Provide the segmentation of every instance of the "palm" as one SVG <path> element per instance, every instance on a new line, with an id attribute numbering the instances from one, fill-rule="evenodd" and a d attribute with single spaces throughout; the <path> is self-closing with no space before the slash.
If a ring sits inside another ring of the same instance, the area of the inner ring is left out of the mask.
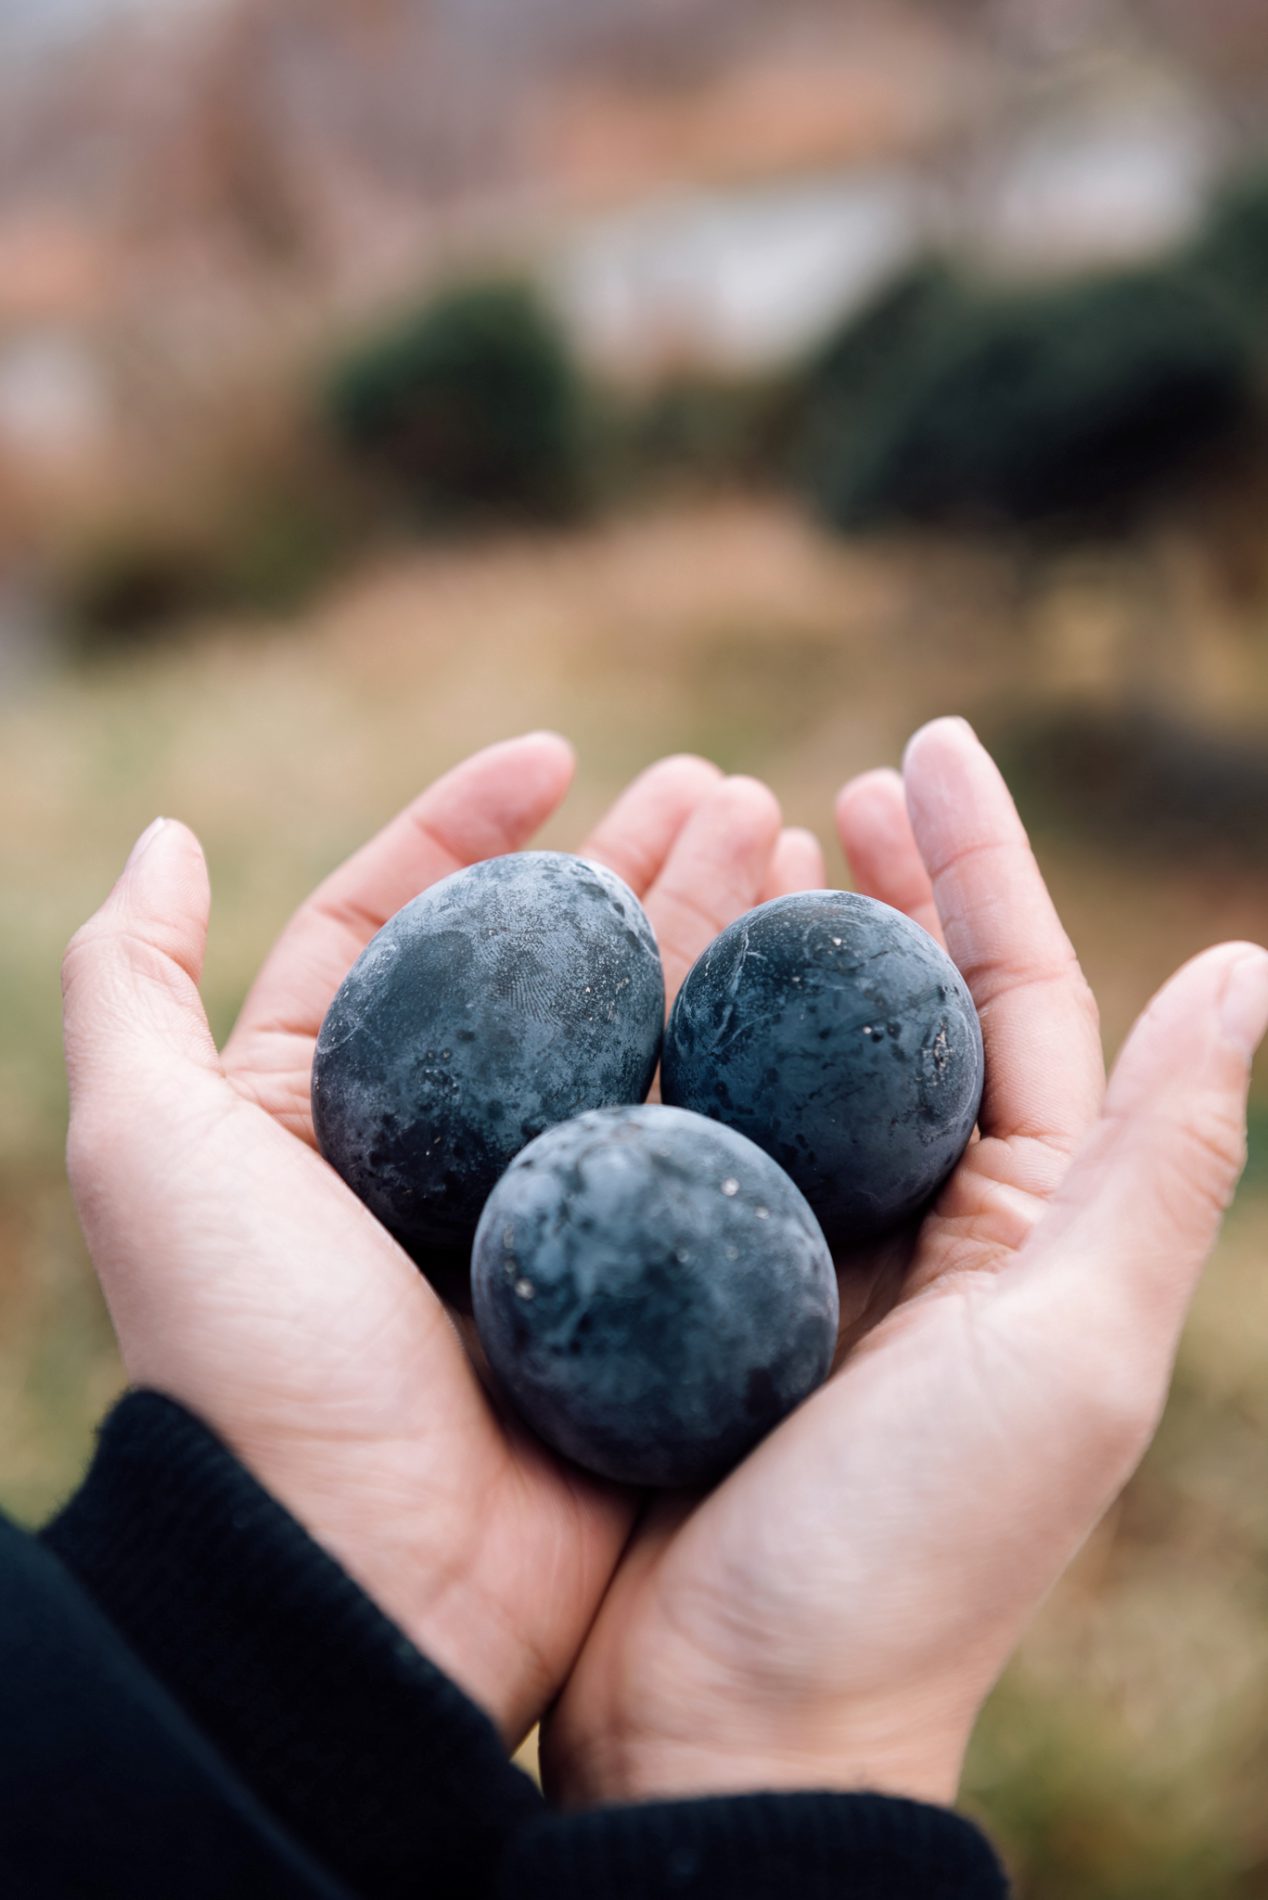
<path id="1" fill-rule="evenodd" d="M 1196 960 L 1157 999 L 1121 1055 L 1098 1128 L 1103 1081 L 1094 1012 L 1001 781 L 968 733 L 940 722 L 917 741 L 907 771 L 918 849 L 893 775 L 847 787 L 839 822 L 860 885 L 944 933 L 978 1003 L 988 1058 L 980 1135 L 918 1233 L 841 1267 L 846 1326 L 836 1374 L 705 1502 L 667 1501 L 651 1510 L 613 1576 L 633 1502 L 561 1465 L 498 1411 L 433 1289 L 315 1152 L 307 1102 L 314 1039 L 333 992 L 369 935 L 420 888 L 473 858 L 519 847 L 564 795 L 568 751 L 541 736 L 490 749 L 448 775 L 321 887 L 282 935 L 222 1056 L 213 1045 L 197 989 L 207 925 L 207 874 L 195 841 L 180 825 L 147 833 L 107 902 L 72 943 L 64 965 L 72 1183 L 131 1376 L 183 1400 L 211 1423 L 440 1664 L 483 1702 L 510 1740 L 557 1692 L 594 1618 L 549 1738 L 556 1779 L 572 1792 L 605 1785 L 594 1765 L 639 1737 L 673 1748 L 686 1718 L 711 1761 L 722 1762 L 745 1710 L 769 1745 L 760 1774 L 804 1779 L 806 1741 L 916 1681 L 918 1724 L 983 1691 L 1031 1601 L 1064 1561 L 1148 1438 L 1184 1309 L 1237 1168 L 1249 1053 L 1268 1013 L 1264 954 L 1235 944 Z M 823 882 L 822 854 L 806 834 L 779 831 L 779 810 L 765 789 L 685 759 L 662 762 L 631 787 L 584 847 L 643 893 L 664 954 L 669 993 L 716 930 L 757 899 Z M 910 1761 L 893 1787 L 946 1793 L 946 1777 L 912 1776 Z"/>
<path id="2" fill-rule="evenodd" d="M 315 1151 L 308 1086 L 315 1038 L 335 989 L 374 930 L 420 889 L 478 857 L 519 847 L 561 800 L 571 769 L 566 747 L 547 737 L 493 748 L 448 775 L 327 881 L 293 919 L 259 976 L 222 1056 L 205 1044 L 193 1069 L 163 1070 L 153 1086 L 141 1168 L 153 1252 L 182 1268 L 162 1284 L 146 1280 L 138 1303 L 110 1269 L 108 1223 L 85 1216 L 132 1377 L 172 1392 L 212 1423 L 413 1636 L 517 1737 L 559 1687 L 606 1583 L 633 1515 L 630 1499 L 554 1458 L 490 1399 L 451 1317 L 426 1280 Z M 777 804 L 752 781 L 726 779 L 699 760 L 665 760 L 632 786 L 582 849 L 621 872 L 644 898 L 662 947 L 671 994 L 693 955 L 738 911 L 805 874 L 806 850 L 793 833 L 780 837 Z M 190 1223 L 190 1182 L 197 1180 L 209 1215 Z"/>
<path id="3" fill-rule="evenodd" d="M 517 1734 L 566 1668 L 576 1634 L 591 1614 L 627 1526 L 624 1500 L 544 1454 L 494 1410 L 453 1325 L 427 1282 L 315 1152 L 308 1089 L 315 1040 L 334 989 L 374 929 L 421 888 L 490 850 L 513 849 L 553 805 L 567 778 L 546 776 L 540 796 L 513 810 L 506 761 L 433 803 L 433 813 L 399 822 L 310 902 L 267 965 L 224 1052 L 224 1070 L 239 1099 L 232 1125 L 238 1164 L 260 1169 L 261 1205 L 289 1207 L 293 1246 L 270 1277 L 268 1308 L 250 1298 L 242 1345 L 255 1367 L 262 1443 L 287 1433 L 295 1463 L 319 1471 L 336 1509 L 326 1536 L 354 1574 L 372 1549 L 370 1585 L 407 1628 L 426 1633 L 434 1653 L 467 1655 L 466 1626 L 490 1629 L 471 1688 Z M 703 783 L 684 774 L 677 814 L 684 822 Z M 236 1247 L 231 1254 L 249 1280 L 252 1249 Z M 276 1368 L 284 1363 L 302 1372 L 279 1390 Z M 509 1682 L 517 1683 L 512 1702 L 499 1700 Z M 521 1628 L 525 1604 L 535 1627 Z M 648 818 L 636 810 L 630 830 Z"/>
<path id="4" fill-rule="evenodd" d="M 184 1087 L 159 1141 L 147 1144 L 151 1179 L 172 1184 L 165 1206 L 151 1187 L 148 1220 L 172 1233 L 165 1259 L 184 1268 L 177 1321 L 121 1331 L 131 1377 L 173 1393 L 213 1425 L 405 1628 L 517 1734 L 553 1688 L 605 1582 L 626 1524 L 623 1501 L 546 1456 L 503 1425 L 475 1375 L 460 1336 L 418 1270 L 313 1150 L 262 1103 L 242 1099 L 243 1071 L 230 1069 L 231 1083 L 208 1074 L 202 1103 Z M 231 1184 L 191 1247 L 188 1184 L 193 1167 L 203 1183 Z M 480 1625 L 485 1632 L 478 1646 L 466 1639 Z"/>
<path id="5" fill-rule="evenodd" d="M 971 1639 L 957 1622 L 968 1593 L 924 1587 L 973 1510 L 972 1479 L 985 1460 L 997 1488 L 1017 1487 L 1018 1524 L 1024 1522 L 1032 1433 L 1052 1426 L 1052 1381 L 1039 1379 L 1043 1328 L 1028 1326 L 1015 1290 L 1026 1281 L 1007 1271 L 1030 1246 L 1079 1136 L 1096 1114 L 1104 1084 L 1095 1014 L 1001 781 L 970 737 L 944 728 L 909 764 L 907 797 L 920 814 L 921 860 L 894 780 L 870 778 L 841 801 L 841 835 L 861 885 L 948 937 L 982 1016 L 989 1068 L 981 1131 L 919 1229 L 841 1264 L 842 1348 L 834 1377 L 698 1507 L 668 1501 L 649 1513 L 616 1578 L 548 1739 L 547 1763 L 561 1788 L 584 1788 L 616 1736 L 655 1732 L 665 1748 L 721 1679 L 815 1683 L 829 1703 L 857 1698 Z M 806 1606 L 831 1601 L 845 1638 L 836 1654 L 824 1650 L 822 1623 Z M 1017 1400 L 998 1443 L 1003 1392 Z"/>

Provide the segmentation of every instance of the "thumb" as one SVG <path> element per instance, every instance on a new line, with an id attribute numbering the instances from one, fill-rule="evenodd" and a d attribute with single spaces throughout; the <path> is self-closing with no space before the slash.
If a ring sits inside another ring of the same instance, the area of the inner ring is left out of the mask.
<path id="1" fill-rule="evenodd" d="M 62 966 L 64 1036 L 72 1109 L 101 1085 L 126 1094 L 130 1086 L 177 1057 L 209 1070 L 219 1063 L 198 988 L 205 946 L 210 898 L 205 859 L 195 835 L 176 821 L 159 818 L 140 836 L 108 898 L 70 941 Z"/>
<path id="2" fill-rule="evenodd" d="M 1155 1373 L 1169 1366 L 1188 1305 L 1245 1161 L 1246 1111 L 1251 1061 L 1268 1022 L 1268 952 L 1249 943 L 1228 943 L 1197 956 L 1168 981 L 1135 1025 L 1113 1071 L 1101 1121 L 1077 1157 L 1049 1211 L 1032 1239 L 1034 1276 L 1059 1276 L 1064 1304 L 1118 1337 L 1140 1340 Z"/>

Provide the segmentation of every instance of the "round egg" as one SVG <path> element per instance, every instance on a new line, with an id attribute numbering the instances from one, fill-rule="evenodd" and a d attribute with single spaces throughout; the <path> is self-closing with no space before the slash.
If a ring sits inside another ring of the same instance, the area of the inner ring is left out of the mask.
<path id="1" fill-rule="evenodd" d="M 479 862 L 431 886 L 396 914 L 371 941 L 338 989 L 318 1036 L 312 1078 L 313 1125 L 322 1154 L 425 1267 L 430 1253 L 469 1244 L 486 1197 L 515 1154 L 544 1130 L 591 1107 L 642 1102 L 656 1070 L 664 1018 L 664 980 L 658 949 L 642 906 L 621 879 L 605 867 L 565 854 L 532 850 Z"/>
<path id="2" fill-rule="evenodd" d="M 477 1231 L 472 1268 L 473 1310 L 486 1355 L 511 1401 L 544 1440 L 580 1464 L 613 1480 L 643 1486 L 700 1486 L 718 1477 L 815 1388 L 832 1365 L 838 1326 L 838 1287 L 829 1248 L 803 1196 L 770 1157 L 743 1136 L 699 1116 L 662 1105 L 596 1110 L 548 1131 L 521 1153 L 491 1194 Z"/>
<path id="3" fill-rule="evenodd" d="M 968 988 L 946 953 L 925 930 L 891 907 L 857 894 L 823 889 L 773 899 L 735 920 L 702 954 L 687 975 L 671 1013 L 662 1059 L 663 1100 L 714 1118 L 751 1138 L 784 1167 L 801 1189 L 834 1246 L 845 1246 L 895 1226 L 923 1205 L 953 1168 L 970 1138 L 981 1100 L 984 1070 L 981 1028 Z"/>

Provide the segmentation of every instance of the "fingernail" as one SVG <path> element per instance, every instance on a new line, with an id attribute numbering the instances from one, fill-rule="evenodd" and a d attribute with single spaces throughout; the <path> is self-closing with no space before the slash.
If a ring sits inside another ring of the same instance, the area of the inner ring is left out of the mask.
<path id="1" fill-rule="evenodd" d="M 1256 948 L 1233 962 L 1226 976 L 1219 1003 L 1220 1017 L 1225 1033 L 1249 1061 L 1253 1056 L 1268 1027 L 1268 951 Z"/>
<path id="2" fill-rule="evenodd" d="M 976 734 L 969 721 L 961 715 L 946 714 L 927 721 L 914 732 L 908 741 L 904 753 L 904 761 L 915 749 L 924 736 L 936 728 L 958 728 L 962 733 L 976 741 Z"/>
<path id="3" fill-rule="evenodd" d="M 520 735 L 520 743 L 548 741 L 553 744 L 565 747 L 570 753 L 574 751 L 572 743 L 565 735 L 555 730 L 547 728 L 537 728 Z"/>
<path id="4" fill-rule="evenodd" d="M 857 797 L 875 798 L 877 794 L 888 804 L 892 801 L 895 793 L 902 794 L 902 774 L 892 767 L 878 767 L 857 775 L 843 786 L 837 796 L 839 802 L 853 801 Z"/>
<path id="5" fill-rule="evenodd" d="M 124 869 L 129 871 L 137 863 L 153 842 L 155 838 L 168 822 L 167 817 L 159 816 L 154 819 L 138 837 L 129 854 Z"/>

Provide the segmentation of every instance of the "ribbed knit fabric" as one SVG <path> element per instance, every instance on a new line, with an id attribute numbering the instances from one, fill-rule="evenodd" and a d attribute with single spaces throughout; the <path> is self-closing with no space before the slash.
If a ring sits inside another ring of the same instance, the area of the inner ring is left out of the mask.
<path id="1" fill-rule="evenodd" d="M 879 1795 L 767 1794 L 625 1807 L 539 1821 L 514 1839 L 503 1869 L 498 1900 L 581 1900 L 584 1895 L 606 1900 L 820 1900 L 1006 1900 L 1008 1884 L 992 1849 L 976 1827 L 948 1810 Z"/>
<path id="2" fill-rule="evenodd" d="M 508 1834 L 542 1803 L 530 1780 L 509 1764 L 493 1725 L 393 1624 L 198 1420 L 162 1396 L 144 1392 L 126 1396 L 103 1423 L 95 1458 L 81 1488 L 43 1533 L 43 1542 L 78 1579 L 139 1656 L 278 1819 L 356 1891 L 387 1896 L 486 1891 Z"/>
<path id="3" fill-rule="evenodd" d="M 353 1900 L 352 1893 L 287 1834 L 132 1652 L 66 1570 L 35 1540 L 0 1518 L 0 1892 L 6 1900 L 246 1900 Z"/>
<path id="4" fill-rule="evenodd" d="M 334 1893 L 418 1900 L 870 1900 L 1002 1900 L 1007 1886 L 991 1848 L 972 1824 L 945 1810 L 868 1794 L 764 1794 L 556 1814 L 508 1762 L 493 1726 L 401 1633 L 205 1427 L 169 1400 L 142 1392 L 125 1398 L 105 1422 L 85 1484 L 35 1544 L 10 1530 L 11 1561 L 0 1538 L 0 1600 L 18 1637 L 0 1652 L 20 1692 L 7 1708 L 37 1710 L 39 1776 L 30 1801 L 14 1773 L 0 1787 L 0 1890 L 6 1893 L 5 1838 L 21 1839 L 22 1896 L 195 1897 Z M 0 1694 L 0 1764 L 23 1761 L 25 1735 L 6 1729 L 5 1697 Z"/>

